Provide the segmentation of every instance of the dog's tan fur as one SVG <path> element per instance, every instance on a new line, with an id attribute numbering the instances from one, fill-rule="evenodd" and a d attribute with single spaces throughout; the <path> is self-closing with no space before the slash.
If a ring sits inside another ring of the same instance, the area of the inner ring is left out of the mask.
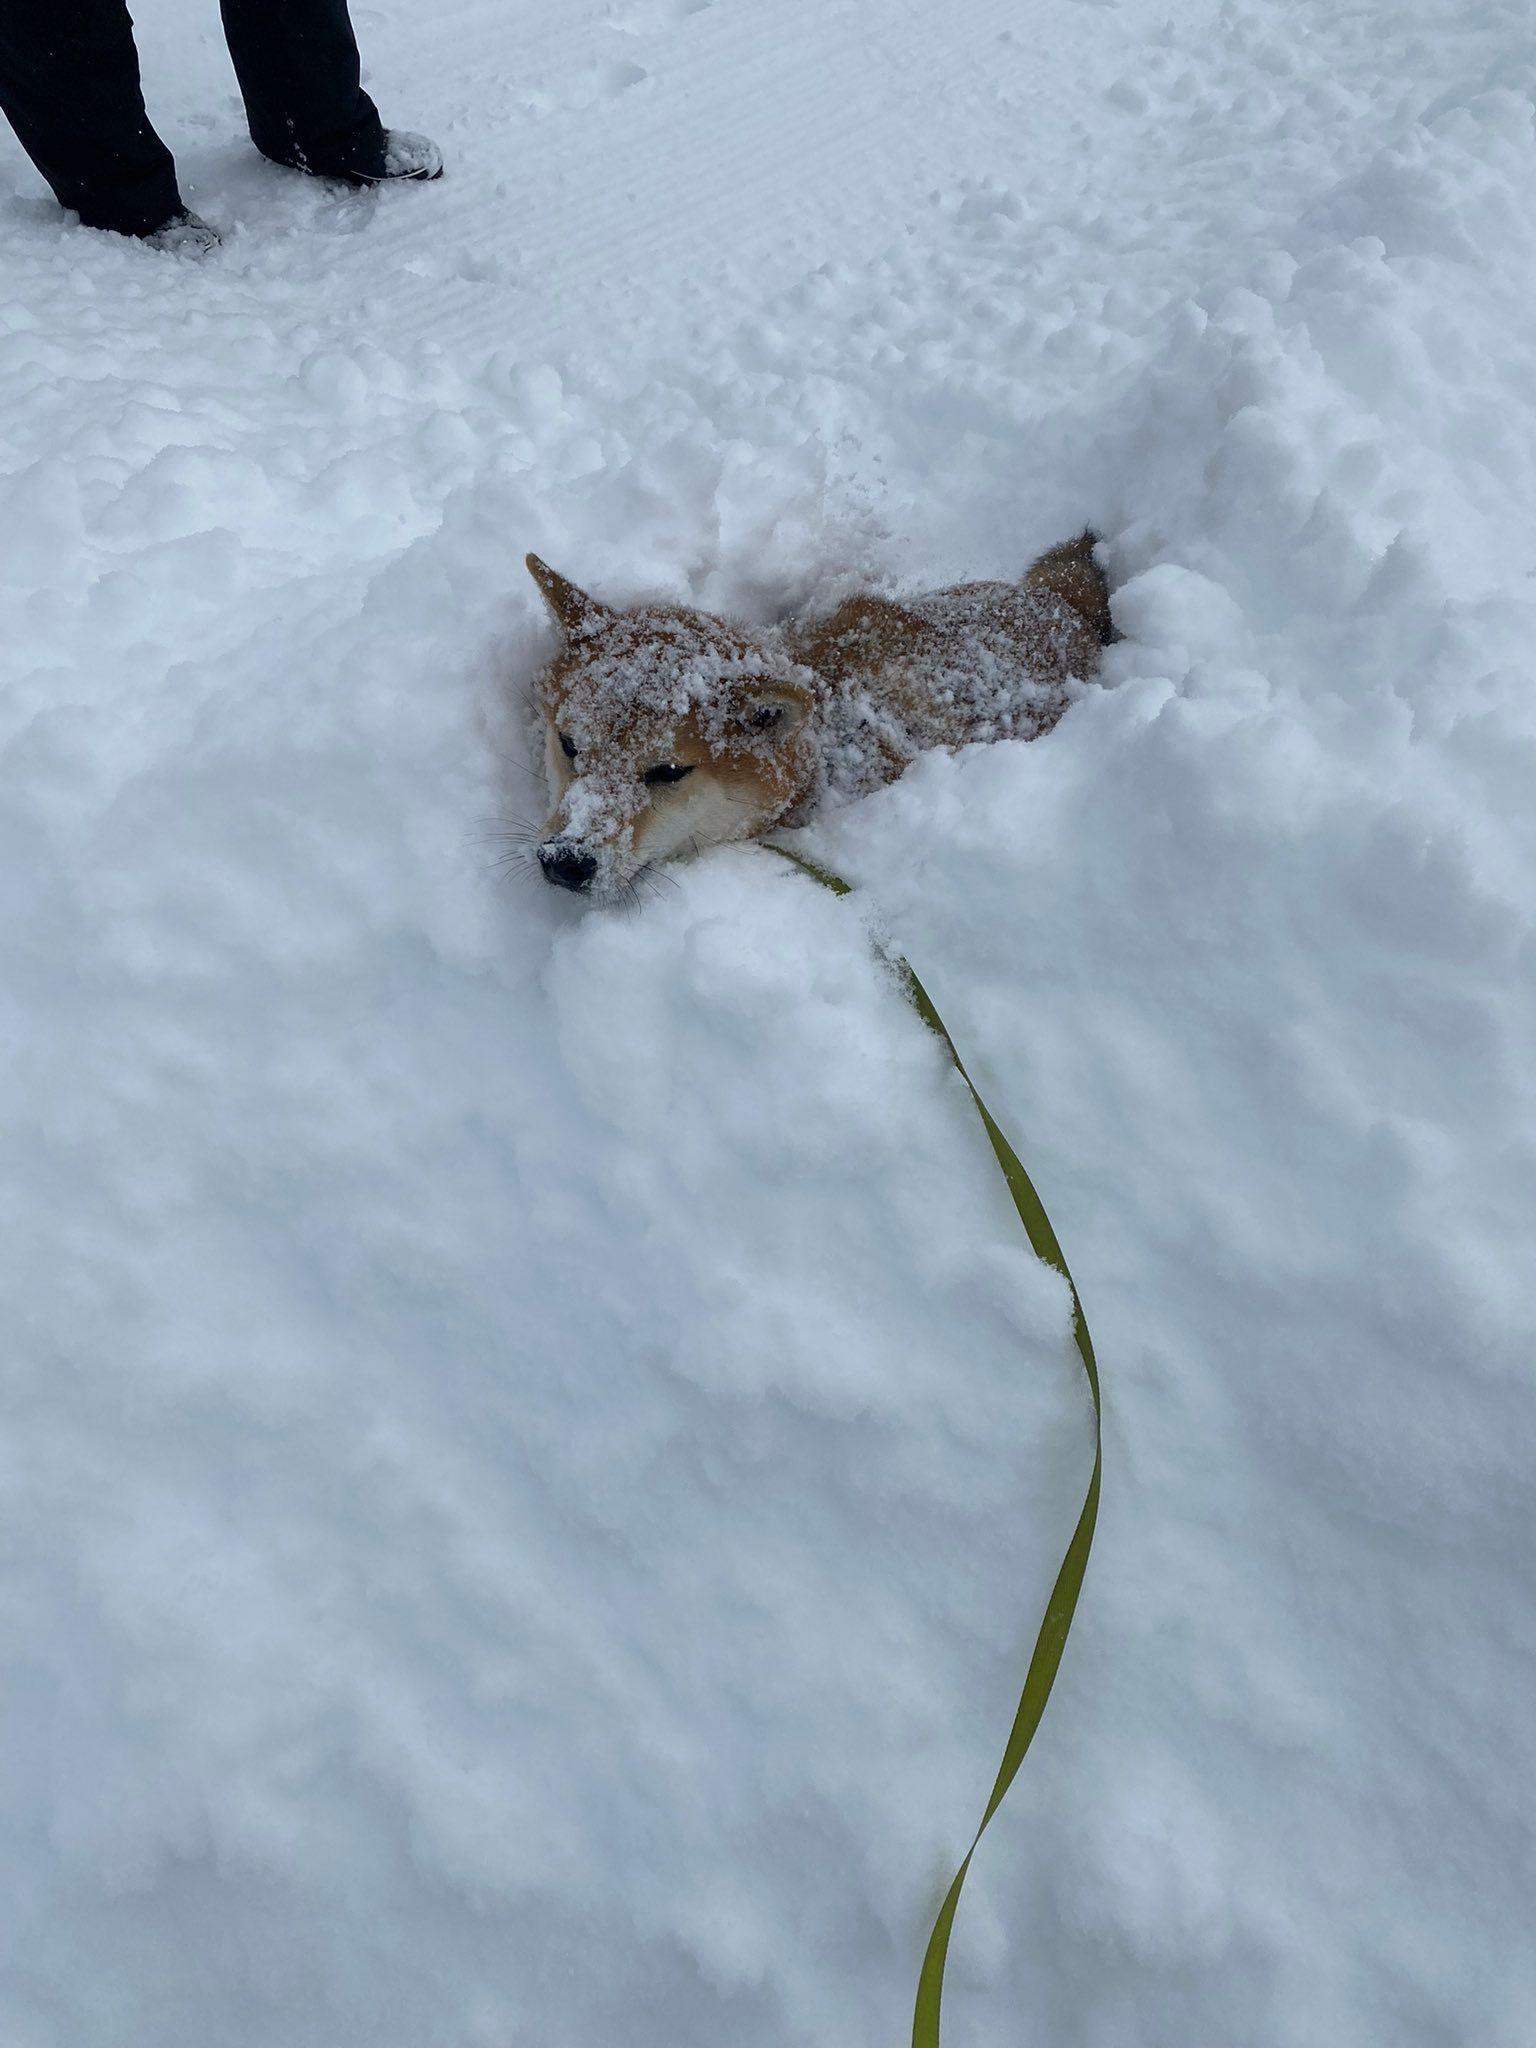
<path id="1" fill-rule="evenodd" d="M 535 684 L 554 806 L 538 855 L 548 878 L 604 897 L 618 894 L 649 866 L 708 845 L 758 836 L 779 824 L 803 821 L 827 796 L 849 798 L 894 780 L 921 751 L 999 738 L 1033 738 L 1053 726 L 1070 701 L 1070 682 L 1092 677 L 1111 628 L 1107 587 L 1086 534 L 1039 557 L 1020 584 L 976 582 L 897 601 L 870 594 L 849 598 L 825 619 L 762 635 L 679 605 L 608 608 L 531 556 L 527 561 L 562 634 L 562 645 Z"/>

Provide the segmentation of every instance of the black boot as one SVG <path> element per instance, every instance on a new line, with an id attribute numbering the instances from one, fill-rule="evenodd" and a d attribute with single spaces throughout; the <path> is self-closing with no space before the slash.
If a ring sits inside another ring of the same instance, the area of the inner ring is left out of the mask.
<path id="1" fill-rule="evenodd" d="M 357 186 L 369 186 L 389 182 L 430 181 L 441 177 L 444 163 L 438 146 L 427 137 L 407 131 L 381 130 L 380 145 L 376 153 L 353 152 L 342 164 L 329 164 L 297 154 L 272 159 L 297 170 Z"/>

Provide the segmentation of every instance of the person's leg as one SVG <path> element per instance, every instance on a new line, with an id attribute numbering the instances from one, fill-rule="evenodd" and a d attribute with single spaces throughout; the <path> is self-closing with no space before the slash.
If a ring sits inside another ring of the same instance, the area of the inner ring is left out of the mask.
<path id="1" fill-rule="evenodd" d="M 251 136 L 261 153 L 291 167 L 343 176 L 376 174 L 384 159 L 385 133 L 374 104 L 360 84 L 360 62 L 345 0 L 220 0 L 225 33 L 246 108 Z"/>
<path id="2" fill-rule="evenodd" d="M 60 201 L 90 226 L 147 235 L 183 211 L 172 157 L 149 122 L 143 102 L 130 16 L 124 0 L 0 0 L 0 106 L 26 151 Z"/>

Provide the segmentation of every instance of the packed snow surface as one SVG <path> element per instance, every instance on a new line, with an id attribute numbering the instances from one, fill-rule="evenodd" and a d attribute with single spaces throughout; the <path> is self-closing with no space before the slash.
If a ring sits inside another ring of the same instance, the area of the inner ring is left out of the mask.
<path id="1" fill-rule="evenodd" d="M 1536 33 L 1523 0 L 950 0 L 448 0 L 358 8 L 371 85 L 386 115 L 444 143 L 441 184 L 343 195 L 254 158 L 206 0 L 143 0 L 148 98 L 225 250 L 201 266 L 69 227 L 8 138 L 0 139 L 0 901 L 5 1080 L 0 1469 L 0 2038 L 7 2048 L 879 2048 L 902 2041 L 930 1920 L 983 1804 L 1090 1457 L 1062 1282 L 1031 1260 L 960 1083 L 872 953 L 868 917 L 909 952 L 1043 1192 L 1083 1293 L 1107 1383 L 1105 1507 L 1079 1619 L 1041 1737 L 975 1865 L 953 1945 L 945 2023 L 955 2048 L 1532 2048 L 1536 1619 L 1530 1558 L 1536 1207 Z M 683 599 L 764 626 L 844 592 L 1006 576 L 1089 521 L 1105 535 L 1122 641 L 1049 737 L 935 756 L 802 839 L 861 886 L 841 903 L 754 847 L 705 858 L 625 918 L 499 869 L 500 838 L 544 806 L 521 704 L 550 641 L 526 549 L 612 600 Z"/>

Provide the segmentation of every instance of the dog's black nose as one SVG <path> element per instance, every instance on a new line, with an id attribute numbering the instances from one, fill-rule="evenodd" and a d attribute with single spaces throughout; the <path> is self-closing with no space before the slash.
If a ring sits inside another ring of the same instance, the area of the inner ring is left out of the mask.
<path id="1" fill-rule="evenodd" d="M 593 856 L 575 847 L 557 844 L 539 848 L 538 857 L 545 879 L 551 883 L 578 892 L 587 889 L 595 876 L 597 863 Z"/>

